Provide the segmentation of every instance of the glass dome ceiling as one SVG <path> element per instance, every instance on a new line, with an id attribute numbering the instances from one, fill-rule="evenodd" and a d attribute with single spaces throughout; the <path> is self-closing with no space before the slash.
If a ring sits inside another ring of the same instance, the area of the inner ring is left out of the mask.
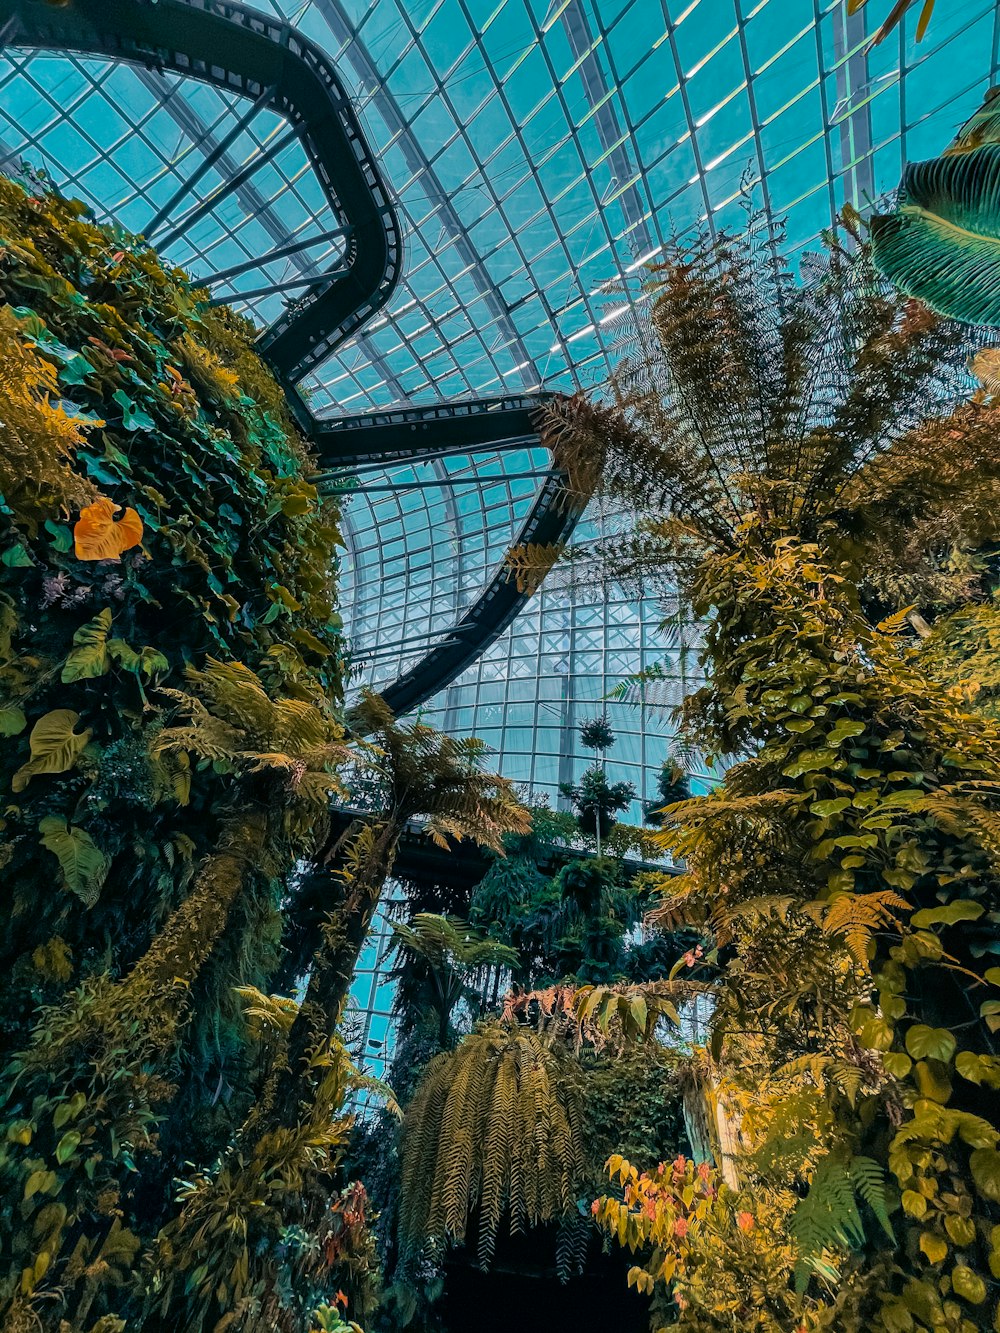
<path id="1" fill-rule="evenodd" d="M 330 55 L 394 197 L 404 235 L 403 275 L 384 309 L 302 382 L 310 407 L 320 418 L 465 398 L 593 388 L 614 360 L 614 334 L 641 293 L 642 270 L 676 231 L 739 224 L 743 188 L 786 226 L 791 247 L 808 249 L 847 199 L 862 207 L 896 185 L 904 161 L 936 155 L 998 76 L 1000 11 L 992 0 L 939 3 L 923 43 L 913 42 L 917 8 L 885 43 L 869 50 L 868 29 L 884 16 L 887 0 L 848 17 L 843 0 L 258 0 L 258 6 L 305 33 Z M 213 294 L 269 325 L 344 254 L 346 239 L 297 137 L 280 115 L 227 91 L 150 67 L 7 47 L 0 54 L 0 168 L 13 170 L 22 159 L 105 217 L 149 234 L 170 260 L 211 281 Z M 444 638 L 496 569 L 538 491 L 547 456 L 525 439 L 506 446 L 359 473 L 360 488 L 345 507 L 344 609 L 360 677 L 382 685 Z M 688 631 L 664 646 L 658 608 L 605 588 L 579 588 L 554 580 L 495 643 L 425 708 L 424 716 L 451 730 L 480 733 L 497 748 L 501 769 L 549 796 L 583 765 L 574 729 L 625 675 L 666 657 L 661 703 L 676 698 L 692 665 Z M 610 705 L 619 740 L 611 765 L 647 796 L 666 746 L 657 717 Z M 371 1024 L 387 1035 L 383 933 L 369 948 L 358 989 Z"/>
<path id="2" fill-rule="evenodd" d="M 396 203 L 404 238 L 403 274 L 388 302 L 364 329 L 308 374 L 302 386 L 312 412 L 327 418 L 388 407 L 598 386 L 614 360 L 614 335 L 640 295 L 643 267 L 676 231 L 739 224 L 745 191 L 787 225 L 789 244 L 798 251 L 813 243 L 846 199 L 863 206 L 897 183 L 903 162 L 935 154 L 995 78 L 1000 51 L 1000 11 L 992 0 L 958 0 L 938 7 L 924 42 L 914 43 L 916 8 L 883 45 L 871 48 L 867 30 L 884 16 L 880 0 L 849 16 L 843 0 L 257 0 L 262 9 L 318 43 L 338 72 Z M 156 68 L 7 46 L 0 57 L 0 166 L 25 161 L 104 216 L 149 235 L 168 258 L 212 283 L 212 292 L 267 326 L 340 259 L 348 241 L 295 131 L 274 111 L 225 89 Z M 344 606 L 359 679 L 384 687 L 442 642 L 496 571 L 539 490 L 548 459 L 526 439 L 513 439 L 476 453 L 364 470 L 345 510 Z M 496 739 L 505 767 L 552 792 L 569 735 L 563 724 L 552 763 L 527 762 L 525 736 L 547 736 L 551 719 L 538 701 L 566 690 L 555 681 L 569 660 L 583 696 L 598 701 L 621 676 L 657 656 L 654 609 L 600 596 L 615 624 L 597 646 L 593 590 L 551 589 L 430 707 L 437 720 Z M 501 676 L 505 721 L 481 710 L 495 705 Z"/>
<path id="3" fill-rule="evenodd" d="M 848 18 L 842 0 L 419 0 L 258 0 L 318 43 L 333 59 L 398 202 L 407 246 L 403 278 L 385 311 L 306 382 L 317 414 L 510 391 L 584 388 L 604 376 L 611 356 L 609 333 L 646 259 L 655 258 L 673 230 L 735 221 L 744 181 L 775 216 L 787 216 L 790 240 L 798 247 L 814 239 L 846 197 L 860 202 L 896 185 L 903 161 L 936 153 L 995 76 L 998 54 L 997 12 L 992 0 L 960 0 L 938 8 L 925 41 L 913 44 L 914 12 L 883 45 L 867 50 L 866 15 L 879 1 Z M 154 235 L 169 257 L 197 274 L 230 270 L 279 245 L 312 242 L 261 272 L 248 270 L 217 287 L 265 324 L 337 251 L 336 226 L 298 143 L 275 113 L 261 109 L 247 121 L 247 102 L 186 78 L 99 60 L 7 49 L 0 64 L 0 157 L 6 165 L 24 156 L 65 188 L 133 230 L 143 230 L 196 169 L 213 157 L 189 206 L 244 172 L 240 186 L 183 227 L 162 220 Z M 279 283 L 284 292 L 252 294 Z"/>

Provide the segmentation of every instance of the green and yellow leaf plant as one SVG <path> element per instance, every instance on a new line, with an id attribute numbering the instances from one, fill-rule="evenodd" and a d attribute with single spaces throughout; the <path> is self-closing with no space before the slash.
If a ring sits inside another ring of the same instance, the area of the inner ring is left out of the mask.
<path id="1" fill-rule="evenodd" d="M 451 1052 L 444 1052 L 432 1060 L 407 1111 L 402 1142 L 400 1239 L 404 1257 L 425 1250 L 440 1256 L 446 1244 L 465 1243 L 471 1214 L 477 1208 L 476 1253 L 481 1266 L 490 1265 L 500 1228 L 505 1219 L 513 1232 L 554 1222 L 566 1234 L 562 1248 L 578 1251 L 582 1220 L 576 1207 L 576 1191 L 583 1163 L 583 1119 L 580 1089 L 570 1074 L 572 1056 L 528 1027 L 495 1023 L 482 1025 Z"/>
<path id="2" fill-rule="evenodd" d="M 969 593 L 968 569 L 949 574 L 950 554 L 997 541 L 1000 413 L 992 397 L 973 391 L 965 368 L 972 336 L 884 283 L 854 217 L 794 281 L 772 230 L 683 242 L 650 275 L 645 351 L 622 365 L 602 406 L 578 398 L 551 406 L 549 430 L 563 451 L 596 459 L 607 491 L 637 515 L 636 525 L 595 550 L 604 577 L 643 575 L 704 621 L 706 684 L 687 701 L 682 720 L 689 742 L 730 763 L 716 791 L 675 805 L 656 839 L 685 869 L 663 880 L 658 924 L 698 928 L 705 944 L 675 968 L 715 996 L 702 1083 L 724 1110 L 731 1153 L 715 1143 L 722 1184 L 678 1164 L 681 1214 L 671 1172 L 626 1170 L 634 1201 L 602 1215 L 621 1240 L 644 1252 L 643 1287 L 658 1283 L 679 1329 L 973 1331 L 1000 1326 L 995 1276 L 1000 1269 L 1000 1059 L 996 1051 L 1000 889 L 1000 728 L 935 681 L 932 655 L 923 656 L 927 621 L 956 608 Z M 694 1256 L 675 1224 L 709 1183 Z M 767 1225 L 741 1232 L 741 1211 Z M 693 1280 L 703 1262 L 716 1284 Z"/>
<path id="3" fill-rule="evenodd" d="M 243 1128 L 282 1066 L 282 1051 L 256 1033 L 237 988 L 265 989 L 278 965 L 297 865 L 326 853 L 329 802 L 344 795 L 340 774 L 349 757 L 342 714 L 343 655 L 336 604 L 337 510 L 317 493 L 309 450 L 287 414 L 282 389 L 253 350 L 255 330 L 159 261 L 143 239 L 92 220 L 82 205 L 0 180 L 0 808 L 0 957 L 5 981 L 0 1009 L 0 1324 L 13 1330 L 263 1329 L 305 1333 L 342 1287 L 360 1314 L 370 1300 L 377 1269 L 361 1205 L 346 1207 L 340 1160 L 353 1077 L 331 1029 L 314 1055 L 309 1101 L 295 1127 Z M 260 1214 L 241 1235 L 231 1225 L 241 1199 Z M 225 1242 L 204 1243 L 221 1216 Z M 184 1232 L 177 1219 L 195 1214 L 199 1227 Z"/>

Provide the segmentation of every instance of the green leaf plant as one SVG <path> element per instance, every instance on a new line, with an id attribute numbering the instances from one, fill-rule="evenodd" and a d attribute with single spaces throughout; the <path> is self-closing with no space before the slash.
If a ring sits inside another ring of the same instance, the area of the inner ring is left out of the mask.
<path id="1" fill-rule="evenodd" d="M 93 222 L 82 205 L 0 180 L 0 783 L 0 967 L 0 1322 L 6 1330 L 240 1329 L 306 1333 L 340 1288 L 362 1314 L 377 1270 L 361 1204 L 343 1207 L 340 1161 L 350 1121 L 343 1108 L 356 1080 L 330 1025 L 312 1054 L 310 1083 L 291 1131 L 261 1106 L 283 1067 L 287 1040 L 260 1031 L 236 989 L 264 990 L 281 957 L 284 906 L 298 865 L 325 853 L 330 801 L 345 794 L 339 774 L 359 753 L 344 740 L 340 622 L 336 612 L 337 510 L 317 495 L 309 451 L 289 419 L 281 389 L 252 349 L 256 330 L 163 266 L 142 238 Z"/>
<path id="2" fill-rule="evenodd" d="M 1000 326 L 1000 106 L 996 101 L 997 89 L 990 89 L 981 108 L 963 125 L 953 143 L 936 159 L 907 165 L 894 210 L 872 220 L 873 257 L 878 269 L 904 292 L 919 299 L 936 312 L 973 325 Z"/>
<path id="3" fill-rule="evenodd" d="M 778 256 L 780 238 L 752 224 L 748 233 L 679 244 L 649 275 L 649 318 L 600 407 L 578 397 L 550 408 L 548 437 L 555 450 L 603 476 L 606 490 L 637 516 L 636 526 L 595 549 L 602 576 L 663 581 L 703 623 L 707 683 L 687 701 L 682 720 L 689 742 L 731 763 L 715 792 L 674 805 L 657 839 L 686 869 L 661 883 L 660 926 L 698 928 L 705 942 L 674 970 L 715 995 L 701 1084 L 712 1100 L 717 1155 L 728 1191 L 750 1191 L 768 1217 L 769 1259 L 750 1258 L 726 1205 L 695 1255 L 663 1222 L 645 1290 L 681 1291 L 672 1316 L 683 1330 L 960 1330 L 1000 1327 L 995 1276 L 1000 1270 L 997 952 L 1000 948 L 1000 728 L 936 682 L 921 657 L 927 617 L 969 595 L 965 574 L 953 576 L 947 553 L 997 540 L 1000 406 L 990 394 L 968 395 L 969 334 L 884 283 L 853 220 L 847 247 L 833 237 L 796 282 Z M 651 1243 L 640 1214 L 646 1185 L 635 1179 L 638 1223 L 624 1214 L 615 1235 L 635 1248 Z M 671 1285 L 710 1252 L 715 1282 Z M 656 1196 L 664 1169 L 641 1178 Z"/>

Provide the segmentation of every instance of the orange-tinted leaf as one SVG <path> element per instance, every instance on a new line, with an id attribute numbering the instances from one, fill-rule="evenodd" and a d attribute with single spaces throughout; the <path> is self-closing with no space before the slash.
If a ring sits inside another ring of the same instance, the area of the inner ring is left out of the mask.
<path id="1" fill-rule="evenodd" d="M 80 518 L 74 528 L 75 553 L 78 559 L 91 561 L 106 560 L 118 560 L 122 552 L 140 544 L 143 534 L 143 523 L 137 512 L 131 508 L 126 509 L 120 520 L 116 521 L 115 517 L 121 507 L 106 497 L 100 497 L 95 503 L 82 509 Z"/>

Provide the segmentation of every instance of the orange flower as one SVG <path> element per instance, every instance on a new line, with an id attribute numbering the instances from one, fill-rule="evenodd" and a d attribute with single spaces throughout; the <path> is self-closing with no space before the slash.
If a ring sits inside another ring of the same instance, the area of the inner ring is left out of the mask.
<path id="1" fill-rule="evenodd" d="M 740 1229 L 745 1232 L 749 1232 L 754 1228 L 755 1222 L 754 1216 L 750 1212 L 742 1211 L 737 1214 L 737 1224 Z"/>
<path id="2" fill-rule="evenodd" d="M 119 522 L 114 519 L 121 507 L 106 497 L 100 497 L 94 504 L 84 507 L 74 529 L 75 553 L 78 559 L 88 561 L 119 560 L 121 553 L 141 543 L 143 534 L 143 523 L 137 512 L 131 508 L 127 508 Z"/>
<path id="3" fill-rule="evenodd" d="M 689 1221 L 682 1216 L 675 1219 L 673 1227 L 674 1234 L 682 1238 L 687 1235 L 689 1228 Z"/>
<path id="4" fill-rule="evenodd" d="M 343 1291 L 338 1289 L 338 1290 L 334 1299 L 334 1304 L 339 1305 L 346 1309 L 348 1304 L 348 1299 Z"/>

